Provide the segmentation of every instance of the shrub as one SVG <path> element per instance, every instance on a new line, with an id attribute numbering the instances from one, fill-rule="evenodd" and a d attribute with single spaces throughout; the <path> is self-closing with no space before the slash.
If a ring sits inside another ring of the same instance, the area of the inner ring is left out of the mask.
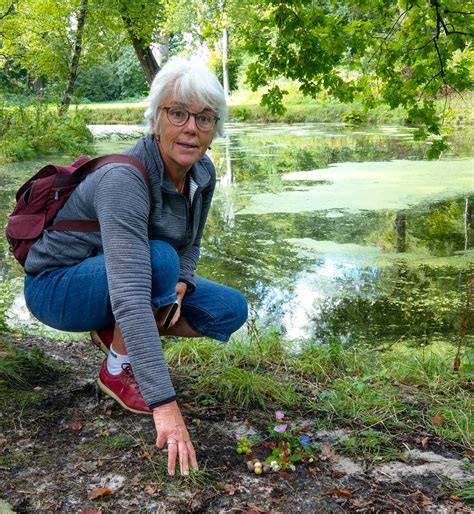
<path id="1" fill-rule="evenodd" d="M 60 114 L 51 107 L 38 101 L 13 105 L 0 101 L 0 138 L 3 142 L 0 152 L 0 161 L 10 161 L 30 159 L 36 156 L 61 152 L 72 155 L 89 152 L 93 139 L 92 134 L 88 129 L 83 118 L 80 113 L 74 113 Z"/>

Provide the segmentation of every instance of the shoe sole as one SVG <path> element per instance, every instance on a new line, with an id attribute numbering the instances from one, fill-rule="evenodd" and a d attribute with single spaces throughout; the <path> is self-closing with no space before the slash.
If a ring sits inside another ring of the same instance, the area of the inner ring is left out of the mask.
<path id="1" fill-rule="evenodd" d="M 109 347 L 108 347 L 103 343 L 98 334 L 96 331 L 92 331 L 90 334 L 91 339 L 94 345 L 100 350 L 107 356 L 108 356 L 109 352 Z"/>
<path id="2" fill-rule="evenodd" d="M 115 400 L 125 409 L 129 411 L 137 414 L 148 415 L 152 415 L 152 411 L 148 412 L 140 410 L 134 409 L 128 406 L 111 390 L 101 382 L 100 377 L 97 381 L 99 388 L 106 394 Z"/>

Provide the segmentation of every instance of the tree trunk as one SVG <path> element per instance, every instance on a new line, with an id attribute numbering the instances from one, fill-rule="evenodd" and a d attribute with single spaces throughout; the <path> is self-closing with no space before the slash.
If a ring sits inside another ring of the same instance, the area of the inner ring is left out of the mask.
<path id="1" fill-rule="evenodd" d="M 131 19 L 124 11 L 124 7 L 122 5 L 121 15 L 135 52 L 139 61 L 147 81 L 150 86 L 155 76 L 159 72 L 160 68 L 154 56 L 150 46 L 147 42 L 135 35 Z"/>
<path id="2" fill-rule="evenodd" d="M 150 86 L 155 76 L 160 69 L 150 47 L 145 45 L 144 42 L 133 35 L 129 33 L 134 49 L 144 73 L 147 81 Z"/>
<path id="3" fill-rule="evenodd" d="M 167 35 L 162 35 L 160 38 L 158 45 L 158 64 L 160 68 L 164 66 L 165 65 L 169 58 L 169 36 Z"/>
<path id="4" fill-rule="evenodd" d="M 77 78 L 79 64 L 82 48 L 82 44 L 85 20 L 87 9 L 88 0 L 81 0 L 81 7 L 77 23 L 76 37 L 73 56 L 72 60 L 67 84 L 60 110 L 62 112 L 66 112 L 70 104 L 70 98 L 73 91 L 75 82 Z"/>
<path id="5" fill-rule="evenodd" d="M 406 249 L 406 237 L 407 219 L 405 211 L 398 211 L 396 215 L 395 229 L 396 231 L 396 249 L 397 253 L 405 253 Z"/>
<path id="6" fill-rule="evenodd" d="M 223 85 L 224 93 L 226 97 L 229 95 L 229 88 L 228 65 L 228 34 L 227 29 L 228 28 L 224 27 L 222 37 L 222 55 L 223 77 Z"/>

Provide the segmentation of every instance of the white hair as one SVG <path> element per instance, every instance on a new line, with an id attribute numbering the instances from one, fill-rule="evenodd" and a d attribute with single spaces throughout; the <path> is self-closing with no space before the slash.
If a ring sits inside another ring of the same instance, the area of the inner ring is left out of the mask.
<path id="1" fill-rule="evenodd" d="M 148 128 L 151 133 L 155 133 L 158 127 L 161 111 L 159 107 L 170 97 L 176 102 L 187 106 L 194 102 L 199 104 L 216 112 L 219 119 L 216 124 L 214 134 L 223 135 L 224 122 L 227 113 L 226 98 L 222 87 L 216 76 L 208 67 L 203 64 L 180 57 L 174 57 L 167 62 L 154 78 L 147 101 L 148 105 L 144 116 L 148 123 Z"/>

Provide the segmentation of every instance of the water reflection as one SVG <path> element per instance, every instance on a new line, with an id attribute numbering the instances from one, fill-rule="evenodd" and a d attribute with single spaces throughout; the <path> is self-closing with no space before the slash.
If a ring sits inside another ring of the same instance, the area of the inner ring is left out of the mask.
<path id="1" fill-rule="evenodd" d="M 202 256 L 198 273 L 241 289 L 249 298 L 252 313 L 262 325 L 279 324 L 290 338 L 314 338 L 320 341 L 331 340 L 380 342 L 403 338 L 429 341 L 439 337 L 455 339 L 468 278 L 474 271 L 473 230 L 474 183 L 469 161 L 446 162 L 441 166 L 451 166 L 448 180 L 441 180 L 439 173 L 433 171 L 437 165 L 424 161 L 424 144 L 411 141 L 410 130 L 391 127 L 353 131 L 344 126 L 320 124 L 256 126 L 229 124 L 226 137 L 214 141 L 211 153 L 218 170 L 218 184 L 203 243 Z M 40 163 L 30 163 L 0 168 L 1 213 L 7 215 L 15 189 Z M 20 277 L 22 271 L 8 254 L 5 240 L 0 238 L 0 247 L 3 257 L 0 270 L 4 278 Z M 127 149 L 134 142 L 117 139 L 113 141 L 101 140 L 97 145 L 98 153 L 111 153 Z M 404 176 L 391 162 L 373 172 L 373 162 L 391 161 L 395 159 L 410 168 Z M 348 170 L 356 177 L 366 178 L 349 186 L 347 180 L 341 181 L 341 170 Z M 20 316 L 25 315 L 19 292 L 15 306 Z M 347 186 L 347 202 L 340 202 L 342 182 Z M 294 175 L 295 171 L 306 172 L 319 169 L 316 175 Z M 418 180 L 419 190 L 407 182 L 407 176 Z M 473 159 L 462 144 L 459 155 Z M 355 205 L 351 198 L 371 197 Z M 436 195 L 421 194 L 431 188 L 436 191 Z M 377 189 L 370 189 L 369 185 L 378 182 Z M 327 170 L 334 163 L 346 163 Z"/>

